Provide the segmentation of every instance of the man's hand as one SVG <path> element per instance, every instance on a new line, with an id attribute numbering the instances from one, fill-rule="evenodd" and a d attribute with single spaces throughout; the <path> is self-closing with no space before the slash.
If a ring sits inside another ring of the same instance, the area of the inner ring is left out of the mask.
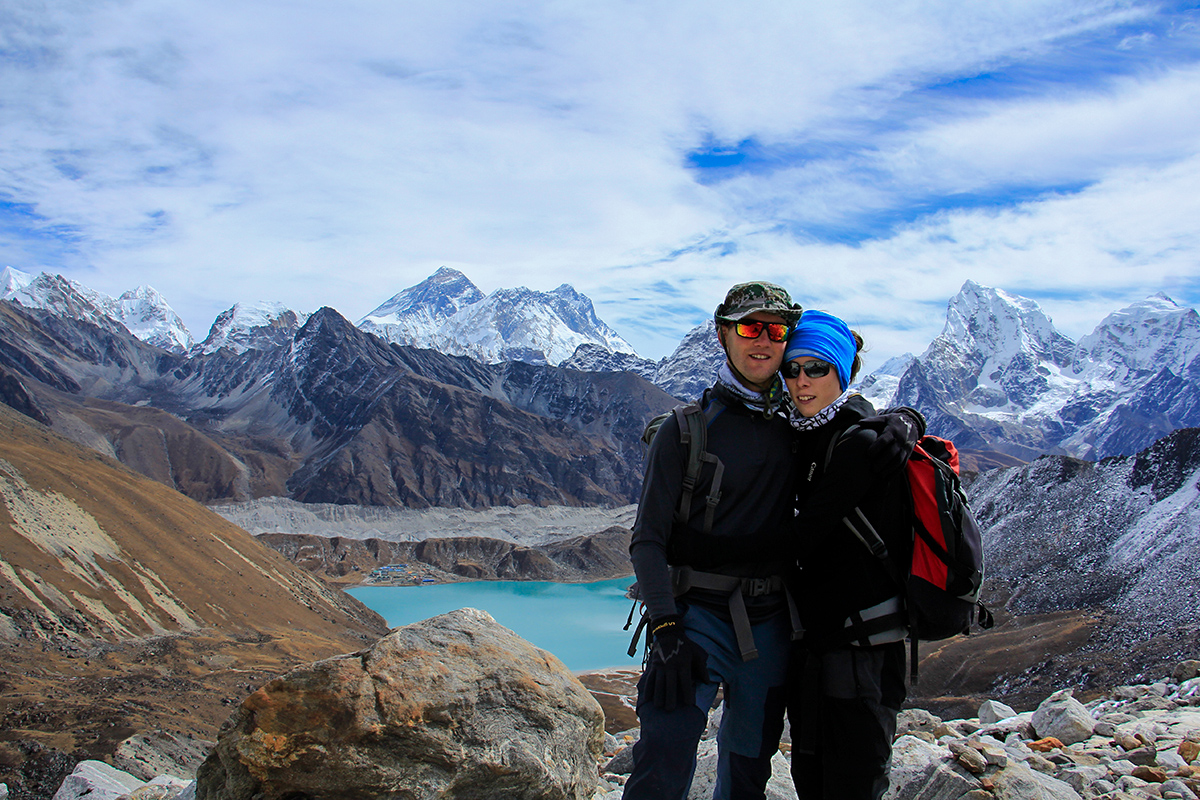
<path id="1" fill-rule="evenodd" d="M 885 410 L 876 416 L 862 419 L 859 425 L 878 431 L 878 436 L 866 452 L 873 471 L 880 475 L 892 475 L 902 470 L 906 464 L 915 444 L 925 432 L 925 421 L 920 412 L 908 407 L 899 407 Z"/>
<path id="2" fill-rule="evenodd" d="M 670 616 L 653 622 L 651 626 L 653 643 L 644 684 L 644 691 L 656 706 L 666 711 L 672 711 L 679 705 L 693 704 L 695 700 L 695 681 L 707 681 L 707 653 L 698 645 L 686 637 L 680 617 Z"/>

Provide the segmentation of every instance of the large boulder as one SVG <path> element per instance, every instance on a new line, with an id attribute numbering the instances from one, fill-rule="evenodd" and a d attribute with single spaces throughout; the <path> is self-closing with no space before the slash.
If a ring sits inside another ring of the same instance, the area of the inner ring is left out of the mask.
<path id="1" fill-rule="evenodd" d="M 223 727 L 216 747 L 197 773 L 196 800 L 275 800 L 299 797 L 316 800 L 398 797 L 479 798 L 492 797 L 579 800 L 590 798 L 596 786 L 603 741 L 603 713 L 597 701 L 555 656 L 534 647 L 478 609 L 462 609 L 394 630 L 368 650 L 313 663 L 275 679 L 248 697 Z"/>
<path id="2" fill-rule="evenodd" d="M 1032 719 L 1033 727 L 1039 737 L 1053 737 L 1068 745 L 1084 741 L 1092 735 L 1095 725 L 1095 721 L 1086 707 L 1073 697 L 1071 689 L 1063 689 L 1053 694 L 1041 703 L 1034 713 Z"/>

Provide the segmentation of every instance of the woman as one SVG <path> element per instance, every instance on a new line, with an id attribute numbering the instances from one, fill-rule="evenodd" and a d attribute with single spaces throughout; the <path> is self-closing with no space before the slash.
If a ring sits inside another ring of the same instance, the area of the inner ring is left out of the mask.
<path id="1" fill-rule="evenodd" d="M 865 456 L 877 433 L 856 423 L 876 413 L 868 400 L 847 389 L 859 370 L 862 339 L 837 317 L 816 310 L 806 311 L 789 339 L 782 371 L 795 408 L 791 418 L 798 440 L 797 570 L 790 587 L 804 627 L 803 639 L 796 643 L 789 672 L 788 713 L 792 728 L 792 771 L 799 799 L 876 800 L 885 793 L 896 716 L 905 697 L 905 627 L 899 590 L 883 560 L 868 548 L 880 538 L 897 565 L 908 559 L 911 534 L 906 522 L 903 477 L 878 475 Z"/>

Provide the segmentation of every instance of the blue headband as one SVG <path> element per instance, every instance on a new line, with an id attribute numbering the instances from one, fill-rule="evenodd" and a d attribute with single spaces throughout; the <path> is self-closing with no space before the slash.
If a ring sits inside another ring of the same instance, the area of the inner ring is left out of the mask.
<path id="1" fill-rule="evenodd" d="M 784 362 L 800 357 L 809 356 L 829 362 L 835 366 L 840 387 L 843 392 L 848 388 L 854 359 L 857 352 L 857 343 L 847 324 L 841 319 L 820 310 L 805 310 L 789 338 L 784 356 Z"/>

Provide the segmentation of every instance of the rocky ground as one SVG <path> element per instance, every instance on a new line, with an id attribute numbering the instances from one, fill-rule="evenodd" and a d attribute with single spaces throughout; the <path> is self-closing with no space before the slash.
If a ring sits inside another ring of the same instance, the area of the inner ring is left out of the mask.
<path id="1" fill-rule="evenodd" d="M 942 718 L 923 709 L 907 709 L 899 717 L 885 800 L 1196 800 L 1200 793 L 1200 660 L 1179 662 L 1171 674 L 1153 683 L 1121 686 L 1085 704 L 1068 688 L 1052 693 L 1031 711 L 1020 712 L 994 700 L 984 701 L 969 718 Z M 267 759 L 253 775 L 276 792 L 302 785 L 312 792 L 315 780 L 355 782 L 361 793 L 376 794 L 384 787 L 429 788 L 423 755 L 410 749 L 403 752 L 414 762 L 398 772 L 393 752 L 375 771 L 350 764 L 351 773 L 331 777 L 315 762 L 290 772 L 284 760 L 253 746 L 257 716 L 246 709 L 273 709 L 271 729 L 290 730 L 280 715 L 302 713 L 300 731 L 312 731 L 309 703 L 290 703 L 295 692 L 314 691 L 322 704 L 350 690 L 356 683 L 335 678 L 335 689 L 320 684 L 325 670 L 294 672 L 292 685 L 276 682 L 243 709 L 239 723 L 231 727 L 195 783 L 160 774 L 153 785 L 94 760 L 80 763 L 62 785 L 60 800 L 107 797 L 189 800 L 228 788 L 231 797 L 250 797 L 258 783 L 230 779 L 220 766 Z M 557 767 L 574 763 L 569 790 L 553 796 L 589 796 L 596 800 L 619 800 L 632 765 L 631 746 L 639 736 L 637 727 L 606 736 L 598 751 L 589 736 L 581 737 L 574 711 L 560 723 L 580 741 L 571 748 L 557 732 L 551 734 L 565 749 L 552 765 L 530 760 L 519 776 L 510 768 L 505 771 L 507 783 L 497 796 L 545 796 L 547 779 L 564 779 Z M 327 728 L 320 751 L 333 771 L 348 768 L 344 762 L 367 746 L 345 731 L 364 720 L 338 718 L 337 728 Z M 715 709 L 698 751 L 696 776 L 688 800 L 711 797 L 716 765 L 715 731 L 721 714 Z M 439 761 L 438 779 L 456 786 L 479 775 L 475 762 L 493 752 L 484 741 L 475 743 L 483 749 L 464 753 L 451 764 Z M 796 800 L 789 776 L 790 739 L 785 731 L 766 791 L 767 800 Z M 538 753 L 546 715 L 536 707 L 523 707 L 539 721 L 529 743 Z M 464 727 L 477 732 L 482 727 L 469 721 L 483 703 L 473 700 L 463 705 Z M 409 664 L 409 654 L 402 654 L 403 663 L 386 667 L 389 675 L 421 670 Z M 282 748 L 301 748 L 303 736 L 279 735 Z M 388 729 L 391 738 L 404 740 L 409 726 Z M 476 796 L 490 784 L 473 784 L 463 796 Z M 434 735 L 417 723 L 416 739 Z M 506 746 L 513 746 L 512 730 L 502 732 Z M 411 642 L 428 657 L 428 642 Z M 340 669 L 357 669 L 368 661 L 354 661 Z M 460 666 L 469 672 L 481 667 L 475 661 Z M 369 745 L 379 734 L 373 727 L 365 740 Z M 372 710 L 367 721 L 376 724 L 381 717 Z M 373 772 L 395 772 L 377 780 Z M 522 716 L 507 704 L 505 714 Z M 406 688 L 404 703 L 414 702 Z M 312 759 L 311 749 L 297 756 Z M 449 686 L 455 694 L 469 689 Z M 251 744 L 243 751 L 238 738 Z"/>
<path id="2" fill-rule="evenodd" d="M 115 760 L 120 743 L 139 731 L 160 730 L 186 741 L 211 741 L 234 707 L 266 680 L 312 658 L 316 645 L 297 632 L 286 636 L 233 637 L 201 634 L 177 635 L 90 646 L 22 643 L 0 637 L 0 783 L 8 783 L 12 800 L 52 796 L 21 787 L 54 787 L 75 762 L 85 759 Z M 1069 686 L 1082 701 L 1094 701 L 1116 686 L 1146 682 L 1170 670 L 1169 665 L 1198 653 L 1194 620 L 1137 641 L 1127 641 L 1112 618 L 1098 608 L 1016 617 L 1006 613 L 1005 587 L 992 587 L 987 599 L 998 616 L 995 630 L 939 643 L 923 643 L 920 680 L 911 691 L 909 706 L 927 709 L 946 718 L 969 718 L 986 698 L 1002 701 L 1020 712 L 1031 712 L 1051 691 Z M 632 524 L 631 509 L 492 509 L 485 512 L 439 509 L 423 512 L 304 506 L 283 501 L 268 501 L 247 508 L 224 508 L 225 516 L 260 533 L 273 529 L 291 537 L 343 532 L 341 549 L 323 544 L 320 557 L 307 564 L 293 554 L 289 559 L 331 582 L 356 583 L 372 562 L 368 558 L 356 569 L 336 573 L 343 555 L 364 549 L 371 538 L 412 548 L 421 539 L 437 540 L 429 549 L 445 580 L 499 576 L 501 560 L 521 553 L 553 551 L 575 538 L 604 534 L 605 547 L 581 561 L 577 559 L 557 579 L 587 579 L 589 568 L 613 570 L 614 553 L 626 545 L 611 530 Z M 581 679 L 605 709 L 607 731 L 615 734 L 637 726 L 633 705 L 637 670 L 621 669 L 583 675 Z M 482 547 L 479 540 L 492 538 L 506 547 Z M 453 538 L 472 543 L 460 554 Z M 590 578 L 611 577 L 607 571 Z"/>

